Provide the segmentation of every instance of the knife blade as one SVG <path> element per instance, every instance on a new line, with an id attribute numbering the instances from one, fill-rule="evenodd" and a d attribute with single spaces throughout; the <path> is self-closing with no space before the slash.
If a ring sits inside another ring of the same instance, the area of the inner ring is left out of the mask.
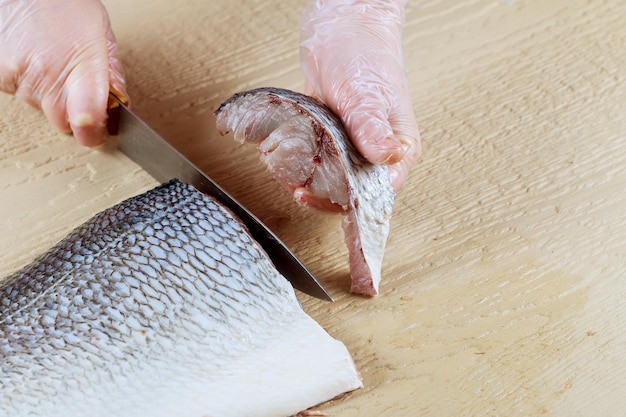
<path id="1" fill-rule="evenodd" d="M 262 246 L 280 273 L 291 282 L 293 287 L 311 296 L 328 301 L 334 300 L 311 273 L 277 236 L 253 214 L 238 202 L 137 116 L 119 99 L 111 93 L 112 100 L 109 105 L 109 134 L 117 136 L 117 148 L 158 181 L 163 183 L 176 178 L 215 198 L 234 213 L 248 229 L 253 238 Z"/>

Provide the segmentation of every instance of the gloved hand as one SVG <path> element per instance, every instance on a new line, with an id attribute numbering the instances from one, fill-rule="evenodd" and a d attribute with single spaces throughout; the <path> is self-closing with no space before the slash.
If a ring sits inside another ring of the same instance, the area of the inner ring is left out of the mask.
<path id="1" fill-rule="evenodd" d="M 305 93 L 317 97 L 334 111 L 342 120 L 352 141 L 361 154 L 374 164 L 389 164 L 393 187 L 398 190 L 405 182 L 409 169 L 416 163 L 421 150 L 419 133 L 408 90 L 401 45 L 401 33 L 404 22 L 404 8 L 405 0 L 315 0 L 304 9 L 301 22 L 301 65 L 306 80 Z"/>
<path id="2" fill-rule="evenodd" d="M 0 0 L 0 90 L 15 95 L 34 107 L 42 109 L 51 123 L 59 130 L 73 133 L 78 141 L 84 145 L 93 146 L 101 144 L 104 140 L 109 87 L 123 98 L 127 97 L 123 74 L 107 12 L 99 0 Z"/>

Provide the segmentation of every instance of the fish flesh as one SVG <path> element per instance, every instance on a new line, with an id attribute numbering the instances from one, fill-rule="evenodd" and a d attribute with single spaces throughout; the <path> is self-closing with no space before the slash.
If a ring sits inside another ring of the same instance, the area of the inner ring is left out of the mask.
<path id="1" fill-rule="evenodd" d="M 349 139 L 339 118 L 325 105 L 314 98 L 289 90 L 264 87 L 235 94 L 224 102 L 215 112 L 217 129 L 223 136 L 232 131 L 235 141 L 257 144 L 261 159 L 267 166 L 276 180 L 292 193 L 296 201 L 305 206 L 344 213 L 342 225 L 349 256 L 351 283 L 351 292 L 372 297 L 378 294 L 384 253 L 389 231 L 395 192 L 391 185 L 388 168 L 380 165 L 373 165 L 360 155 Z"/>
<path id="2" fill-rule="evenodd" d="M 289 282 L 276 270 L 262 248 L 250 236 L 244 226 L 223 206 L 189 185 L 174 180 L 97 214 L 28 266 L 0 281 L 0 417 L 42 416 L 121 417 L 288 416 L 362 386 L 361 378 L 345 345 L 327 334 L 301 307 Z"/>

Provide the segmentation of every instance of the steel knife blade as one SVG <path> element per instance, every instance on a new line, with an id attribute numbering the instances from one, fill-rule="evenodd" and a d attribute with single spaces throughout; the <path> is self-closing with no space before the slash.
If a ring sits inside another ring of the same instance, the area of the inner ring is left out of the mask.
<path id="1" fill-rule="evenodd" d="M 274 233 L 254 215 L 232 197 L 136 115 L 119 99 L 112 93 L 109 108 L 109 133 L 116 136 L 118 149 L 132 160 L 159 182 L 165 182 L 176 178 L 215 198 L 234 213 L 248 229 L 253 238 L 262 246 L 280 273 L 291 282 L 293 287 L 311 296 L 328 301 L 334 301 L 314 276 Z"/>

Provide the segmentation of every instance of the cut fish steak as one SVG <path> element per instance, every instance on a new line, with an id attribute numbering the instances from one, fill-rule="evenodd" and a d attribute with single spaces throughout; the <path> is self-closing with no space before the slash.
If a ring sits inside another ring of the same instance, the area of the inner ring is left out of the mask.
<path id="1" fill-rule="evenodd" d="M 384 251 L 389 232 L 391 214 L 395 196 L 386 166 L 373 165 L 360 155 L 349 139 L 339 118 L 320 102 L 308 96 L 284 89 L 272 88 L 261 88 L 234 94 L 215 111 L 217 128 L 222 136 L 232 131 L 235 141 L 258 144 L 261 159 L 276 179 L 303 205 L 331 211 L 339 211 L 345 214 L 342 224 L 349 255 L 352 293 L 370 296 L 378 295 Z"/>
<path id="2" fill-rule="evenodd" d="M 251 238 L 244 226 L 212 198 L 176 180 L 129 199 L 96 215 L 27 267 L 0 281 L 0 417 L 44 416 L 119 417 L 288 416 L 363 386 L 346 346 L 329 335 L 303 311 L 289 282 L 278 273 L 261 247 Z"/>

